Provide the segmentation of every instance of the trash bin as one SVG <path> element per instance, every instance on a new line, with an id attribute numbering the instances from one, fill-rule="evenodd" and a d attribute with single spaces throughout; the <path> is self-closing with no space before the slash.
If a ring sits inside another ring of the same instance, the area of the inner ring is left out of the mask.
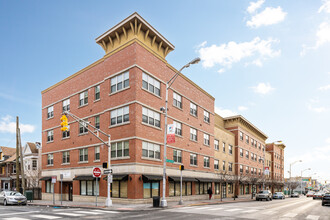
<path id="1" fill-rule="evenodd" d="M 158 196 L 154 197 L 153 198 L 153 207 L 159 207 L 160 205 L 160 197 Z"/>
<path id="2" fill-rule="evenodd" d="M 33 191 L 31 190 L 27 190 L 25 193 L 25 195 L 27 199 L 28 200 L 32 201 L 33 199 Z"/>

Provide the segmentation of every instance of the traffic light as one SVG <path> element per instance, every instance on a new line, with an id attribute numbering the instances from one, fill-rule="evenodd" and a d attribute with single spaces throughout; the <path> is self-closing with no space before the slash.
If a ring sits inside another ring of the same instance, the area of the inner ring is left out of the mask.
<path id="1" fill-rule="evenodd" d="M 107 162 L 105 162 L 101 165 L 103 165 L 103 168 L 107 169 L 108 167 L 108 166 Z"/>
<path id="2" fill-rule="evenodd" d="M 184 170 L 184 165 L 180 165 L 180 170 Z"/>
<path id="3" fill-rule="evenodd" d="M 60 117 L 61 122 L 60 126 L 61 124 L 61 131 L 67 131 L 68 129 L 68 120 L 66 116 L 67 115 L 62 115 L 61 119 Z"/>

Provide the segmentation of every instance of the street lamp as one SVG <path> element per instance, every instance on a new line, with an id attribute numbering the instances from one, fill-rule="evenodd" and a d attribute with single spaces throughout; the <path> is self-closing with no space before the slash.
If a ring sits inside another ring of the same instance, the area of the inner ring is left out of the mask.
<path id="1" fill-rule="evenodd" d="M 311 170 L 311 168 L 307 168 L 307 169 L 301 171 L 301 196 L 302 194 L 302 176 L 304 171 Z"/>
<path id="2" fill-rule="evenodd" d="M 292 175 L 291 166 L 294 165 L 295 163 L 297 163 L 297 162 L 302 162 L 302 160 L 298 160 L 293 162 L 293 163 L 290 164 L 290 178 L 289 179 L 291 183 L 291 175 Z M 290 194 L 292 194 L 292 188 L 290 192 Z M 291 188 L 291 187 L 290 187 Z"/>
<path id="3" fill-rule="evenodd" d="M 200 60 L 200 58 L 195 58 L 187 64 L 185 65 L 177 72 L 175 74 L 170 80 L 166 82 L 166 91 L 165 110 L 162 106 L 161 110 L 165 113 L 165 119 L 164 138 L 164 144 L 163 167 L 163 196 L 161 202 L 161 207 L 167 207 L 167 202 L 165 197 L 166 189 L 166 154 L 167 136 L 167 115 L 168 97 L 168 91 L 171 86 L 181 72 L 184 68 L 188 68 L 191 64 L 197 64 Z"/>

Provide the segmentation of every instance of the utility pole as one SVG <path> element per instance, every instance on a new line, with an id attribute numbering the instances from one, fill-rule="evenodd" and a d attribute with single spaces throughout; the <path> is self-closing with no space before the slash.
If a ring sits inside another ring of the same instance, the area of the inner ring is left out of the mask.
<path id="1" fill-rule="evenodd" d="M 19 118 L 17 115 L 16 120 L 16 191 L 19 191 L 19 172 L 20 174 L 19 169 Z"/>
<path id="2" fill-rule="evenodd" d="M 21 139 L 20 128 L 18 128 L 19 142 L 20 157 L 20 161 L 21 177 L 22 181 L 23 195 L 25 195 L 26 188 L 25 179 L 24 165 L 23 160 L 23 155 L 24 157 L 22 148 Z"/>

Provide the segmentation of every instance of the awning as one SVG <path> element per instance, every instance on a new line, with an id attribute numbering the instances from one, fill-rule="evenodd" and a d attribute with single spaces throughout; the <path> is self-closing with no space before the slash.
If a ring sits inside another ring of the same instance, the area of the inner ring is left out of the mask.
<path id="1" fill-rule="evenodd" d="M 196 182 L 197 180 L 196 178 L 188 177 L 182 177 L 182 181 L 187 182 Z M 178 176 L 169 176 L 168 179 L 169 177 L 169 181 L 180 182 L 180 177 Z"/>
<path id="2" fill-rule="evenodd" d="M 151 175 L 142 175 L 142 179 L 145 181 L 158 181 L 163 180 L 163 176 Z"/>
<path id="3" fill-rule="evenodd" d="M 43 177 L 38 180 L 42 181 L 48 181 L 52 179 L 52 177 L 50 176 L 46 176 L 48 177 Z"/>
<path id="4" fill-rule="evenodd" d="M 10 181 L 12 179 L 9 177 L 0 177 L 0 180 L 5 181 Z"/>
<path id="5" fill-rule="evenodd" d="M 128 179 L 128 174 L 117 174 L 113 175 L 113 181 L 127 181 Z M 107 181 L 107 175 L 102 179 Z"/>
<path id="6" fill-rule="evenodd" d="M 216 180 L 214 179 L 202 178 L 198 178 L 196 179 L 200 182 L 216 182 Z"/>
<path id="7" fill-rule="evenodd" d="M 82 176 L 77 176 L 74 178 L 72 179 L 75 180 L 93 180 L 97 179 L 95 178 L 91 175 L 80 175 Z"/>

